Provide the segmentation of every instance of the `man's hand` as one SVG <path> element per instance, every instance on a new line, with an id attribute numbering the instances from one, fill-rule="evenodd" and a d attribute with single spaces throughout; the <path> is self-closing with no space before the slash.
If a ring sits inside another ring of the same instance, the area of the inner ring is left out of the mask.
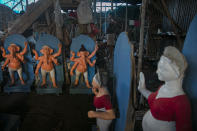
<path id="1" fill-rule="evenodd" d="M 98 93 L 98 92 L 97 88 L 93 87 L 92 86 L 92 91 L 96 96 Z"/>
<path id="2" fill-rule="evenodd" d="M 95 118 L 95 111 L 88 111 L 88 118 Z"/>

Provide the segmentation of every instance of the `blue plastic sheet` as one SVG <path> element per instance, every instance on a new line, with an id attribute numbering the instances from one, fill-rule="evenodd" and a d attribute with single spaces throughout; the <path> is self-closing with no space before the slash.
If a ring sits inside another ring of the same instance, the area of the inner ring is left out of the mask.
<path id="1" fill-rule="evenodd" d="M 184 81 L 184 88 L 186 92 L 190 98 L 191 100 L 192 108 L 193 126 L 195 131 L 197 130 L 197 124 L 196 126 L 197 116 L 197 57 L 196 59 L 197 53 L 197 15 L 196 15 L 193 20 L 191 24 L 190 25 L 186 38 L 184 44 L 183 53 L 185 56 L 188 62 L 188 69 L 187 69 Z"/>
<path id="2" fill-rule="evenodd" d="M 131 83 L 132 71 L 131 72 L 132 67 L 131 58 L 131 46 L 129 42 L 127 34 L 124 32 L 122 32 L 119 36 L 116 43 L 114 54 L 114 73 L 116 81 L 116 88 L 117 102 L 120 114 L 120 117 L 116 119 L 115 131 L 124 131 L 125 129 L 126 124 L 127 112 L 129 100 Z"/>

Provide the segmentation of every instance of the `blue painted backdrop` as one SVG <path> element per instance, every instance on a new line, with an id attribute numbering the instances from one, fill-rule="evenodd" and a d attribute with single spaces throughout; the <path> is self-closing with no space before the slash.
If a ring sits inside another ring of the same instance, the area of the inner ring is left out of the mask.
<path id="1" fill-rule="evenodd" d="M 196 15 L 193 20 L 191 24 L 190 25 L 185 41 L 183 50 L 183 54 L 185 55 L 188 62 L 188 68 L 186 72 L 186 75 L 184 81 L 184 88 L 189 97 L 190 97 L 192 105 L 192 113 L 193 125 L 194 129 L 192 130 L 196 131 L 197 129 L 197 124 L 196 126 L 197 118 L 197 15 Z"/>
<path id="2" fill-rule="evenodd" d="M 116 91 L 118 106 L 120 114 L 120 118 L 117 118 L 116 120 L 115 131 L 123 131 L 125 130 L 127 114 L 128 105 L 129 101 L 131 82 L 132 73 L 131 71 L 132 67 L 131 62 L 131 46 L 128 39 L 127 34 L 124 32 L 122 32 L 119 36 L 116 43 L 114 54 L 114 73 L 116 80 Z"/>
<path id="3" fill-rule="evenodd" d="M 36 48 L 35 48 L 39 55 L 39 56 L 43 56 L 42 55 L 40 52 L 40 51 L 44 45 L 46 45 L 53 49 L 54 50 L 53 53 L 57 53 L 57 52 L 59 48 L 58 49 L 58 44 L 62 43 L 55 37 L 51 35 L 47 34 L 43 34 L 41 35 L 40 35 L 39 39 L 36 44 Z M 55 69 L 56 77 L 57 85 L 59 80 L 59 82 L 63 82 L 64 80 L 64 76 L 63 63 L 63 59 L 62 55 L 61 55 L 57 57 L 58 61 L 61 64 L 59 65 L 55 65 Z M 47 81 L 50 81 L 49 78 L 50 77 L 47 77 Z M 42 78 L 41 76 L 41 72 L 40 74 L 39 72 L 40 78 Z"/>
<path id="4" fill-rule="evenodd" d="M 77 53 L 81 47 L 82 43 L 86 49 L 90 54 L 94 51 L 95 47 L 95 44 L 94 40 L 89 37 L 90 36 L 85 35 L 81 35 L 72 39 L 72 43 L 70 49 L 70 50 L 75 52 L 76 56 L 74 57 L 77 57 Z M 95 74 L 95 67 L 90 67 L 87 63 L 88 67 L 88 78 L 90 85 L 92 82 L 92 80 Z M 92 61 L 96 58 L 95 56 L 91 58 L 91 62 Z M 71 67 L 72 67 L 74 63 L 72 61 L 71 63 Z M 75 80 L 71 80 L 72 82 Z"/>
<path id="5" fill-rule="evenodd" d="M 34 73 L 33 69 L 32 58 L 30 48 L 28 44 L 28 50 L 26 54 L 25 55 L 24 54 L 26 63 L 24 64 L 22 64 L 23 74 L 23 79 L 26 81 L 24 82 L 29 82 L 29 81 L 33 82 L 34 78 Z M 7 49 L 9 45 L 13 43 L 20 47 L 20 51 L 22 51 L 24 48 L 25 47 L 24 42 L 27 41 L 26 38 L 21 35 L 15 34 L 13 35 L 11 35 L 6 38 L 4 43 L 4 47 L 6 50 L 6 54 L 10 54 L 9 53 Z M 18 77 L 18 74 L 15 76 Z"/>

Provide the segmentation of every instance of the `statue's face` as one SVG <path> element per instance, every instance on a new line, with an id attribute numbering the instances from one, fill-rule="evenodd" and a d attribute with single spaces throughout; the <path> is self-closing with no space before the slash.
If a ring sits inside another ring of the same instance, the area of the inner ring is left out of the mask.
<path id="1" fill-rule="evenodd" d="M 12 54 L 18 52 L 20 49 L 20 47 L 14 44 L 12 44 L 8 47 L 8 51 Z"/>
<path id="2" fill-rule="evenodd" d="M 156 72 L 158 75 L 158 79 L 162 81 L 167 81 L 165 82 L 178 79 L 179 76 L 175 70 L 178 70 L 174 68 L 177 68 L 177 66 L 174 66 L 171 60 L 164 56 L 163 55 L 160 59 L 159 64 L 158 62 L 158 67 Z"/>
<path id="3" fill-rule="evenodd" d="M 53 49 L 49 48 L 51 47 L 45 46 L 40 50 L 41 53 L 45 55 L 49 55 L 53 53 Z"/>
<path id="4" fill-rule="evenodd" d="M 89 53 L 88 51 L 81 51 L 76 54 L 80 57 L 86 57 L 90 54 Z"/>

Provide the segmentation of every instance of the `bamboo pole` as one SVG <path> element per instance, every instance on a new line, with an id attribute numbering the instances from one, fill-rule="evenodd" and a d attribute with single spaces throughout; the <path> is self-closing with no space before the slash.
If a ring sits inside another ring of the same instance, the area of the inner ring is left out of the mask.
<path id="1" fill-rule="evenodd" d="M 106 28 L 107 24 L 107 16 L 106 5 L 105 8 L 105 34 L 106 36 L 107 28 L 107 26 Z"/>
<path id="2" fill-rule="evenodd" d="M 62 41 L 63 41 L 63 33 L 62 29 L 63 23 L 63 18 L 61 12 L 60 5 L 59 4 L 59 0 L 55 0 L 54 3 L 55 12 L 54 10 L 55 14 L 55 18 L 56 28 L 56 37 Z"/>
<path id="3" fill-rule="evenodd" d="M 98 21 L 97 20 L 97 16 L 96 7 L 96 2 L 97 4 L 96 0 L 93 0 L 94 4 L 93 3 L 94 10 L 93 8 L 94 12 L 94 22 Z"/>
<path id="4" fill-rule="evenodd" d="M 22 11 L 24 11 L 23 0 L 21 0 L 21 3 Z"/>
<path id="5" fill-rule="evenodd" d="M 131 71 L 132 77 L 131 82 L 130 93 L 128 107 L 127 111 L 127 115 L 126 122 L 125 131 L 134 131 L 135 123 L 135 107 L 134 109 L 136 102 L 136 84 L 135 86 L 136 82 L 135 65 L 134 48 L 134 46 L 129 40 L 129 42 L 131 45 L 131 57 L 132 73 Z"/>
<path id="6" fill-rule="evenodd" d="M 142 62 L 143 52 L 144 38 L 144 30 L 145 20 L 146 6 L 147 0 L 142 0 L 141 15 L 141 22 L 140 35 L 139 50 L 138 67 L 137 77 L 139 80 L 139 75 L 142 69 Z"/>
<path id="7" fill-rule="evenodd" d="M 127 25 L 128 17 L 127 19 L 128 13 L 128 4 L 127 0 L 126 1 L 126 8 L 125 21 L 125 33 L 127 30 Z"/>
<path id="8" fill-rule="evenodd" d="M 21 2 L 23 0 L 20 0 L 13 8 L 12 6 L 12 10 L 16 8 Z"/>
<path id="9" fill-rule="evenodd" d="M 117 1 L 115 4 L 116 9 L 115 10 L 115 19 L 117 16 Z"/>
<path id="10" fill-rule="evenodd" d="M 29 4 L 28 0 L 26 0 L 26 11 L 27 9 L 29 5 Z"/>
<path id="11" fill-rule="evenodd" d="M 163 6 L 169 20 L 170 20 L 170 24 L 171 23 L 173 28 L 176 35 L 177 40 L 178 44 L 178 47 L 181 51 L 182 49 L 182 45 L 183 47 L 182 43 L 181 38 L 178 31 L 176 27 L 176 24 L 175 24 L 173 19 L 172 16 L 171 16 L 166 4 L 164 0 L 161 0 Z"/>
<path id="12" fill-rule="evenodd" d="M 12 0 L 8 1 L 2 4 L 4 4 L 4 5 L 10 2 L 12 2 Z"/>
<path id="13" fill-rule="evenodd" d="M 102 0 L 100 2 L 101 6 L 100 17 L 100 36 L 102 34 L 101 29 L 102 31 Z"/>
<path id="14" fill-rule="evenodd" d="M 111 0 L 111 9 L 113 12 L 113 0 Z"/>

